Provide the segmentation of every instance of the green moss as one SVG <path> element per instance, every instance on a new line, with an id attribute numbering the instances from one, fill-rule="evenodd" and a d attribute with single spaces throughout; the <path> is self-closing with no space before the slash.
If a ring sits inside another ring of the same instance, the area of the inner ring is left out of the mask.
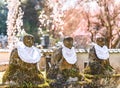
<path id="1" fill-rule="evenodd" d="M 39 88 L 50 88 L 48 83 L 46 82 L 43 84 L 38 85 Z"/>

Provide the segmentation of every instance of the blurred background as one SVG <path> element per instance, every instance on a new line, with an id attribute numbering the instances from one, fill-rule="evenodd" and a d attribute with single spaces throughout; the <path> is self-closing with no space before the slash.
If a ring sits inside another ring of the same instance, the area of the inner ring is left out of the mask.
<path id="1" fill-rule="evenodd" d="M 15 45 L 17 41 L 21 40 L 22 37 L 26 32 L 34 35 L 35 39 L 35 45 L 41 48 L 50 48 L 54 46 L 59 46 L 63 40 L 64 36 L 70 36 L 74 38 L 74 45 L 76 48 L 85 49 L 89 47 L 90 43 L 94 42 L 96 33 L 99 33 L 103 35 L 106 39 L 106 45 L 110 48 L 120 48 L 120 0 L 0 0 L 0 48 L 7 48 L 12 49 Z"/>

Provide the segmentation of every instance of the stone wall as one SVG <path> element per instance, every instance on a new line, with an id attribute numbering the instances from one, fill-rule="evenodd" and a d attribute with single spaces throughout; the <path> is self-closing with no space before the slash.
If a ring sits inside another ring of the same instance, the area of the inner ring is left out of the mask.
<path id="1" fill-rule="evenodd" d="M 118 72 L 120 72 L 120 52 L 115 52 L 117 53 L 112 52 L 114 53 L 110 53 L 110 57 L 109 60 L 110 58 L 110 63 L 113 68 Z M 77 52 L 78 60 L 77 65 L 79 68 L 81 73 L 82 70 L 83 71 L 85 63 L 88 63 L 88 53 L 86 52 L 82 52 L 84 53 L 79 52 L 78 54 Z"/>
<path id="2" fill-rule="evenodd" d="M 119 72 L 120 72 L 120 50 L 118 49 L 113 49 L 111 50 L 110 51 L 110 63 L 113 67 L 114 68 Z M 88 62 L 88 51 L 81 49 L 77 50 L 76 49 L 77 57 L 78 57 L 77 66 L 79 67 L 80 71 L 81 72 L 82 72 L 84 68 L 84 64 Z M 9 50 L 0 50 L 0 64 L 8 64 L 9 60 L 10 53 Z M 43 52 L 46 52 L 51 54 L 54 52 L 51 50 L 43 50 Z M 41 61 L 42 63 L 44 62 L 42 61 Z"/>
<path id="3" fill-rule="evenodd" d="M 110 61 L 111 66 L 118 72 L 120 73 L 120 49 L 109 49 L 110 57 L 109 59 Z M 79 67 L 81 73 L 84 69 L 84 67 L 87 62 L 88 64 L 88 54 L 89 50 L 79 49 L 76 50 L 78 60 L 77 63 L 78 68 Z M 51 54 L 54 52 L 51 50 L 43 50 L 43 52 L 46 52 Z"/>
<path id="4" fill-rule="evenodd" d="M 120 72 L 120 53 L 110 53 L 110 63 L 113 67 L 114 68 L 115 68 L 117 72 Z"/>
<path id="5" fill-rule="evenodd" d="M 10 53 L 10 51 L 8 50 L 0 49 L 0 65 L 4 64 L 8 64 Z"/>

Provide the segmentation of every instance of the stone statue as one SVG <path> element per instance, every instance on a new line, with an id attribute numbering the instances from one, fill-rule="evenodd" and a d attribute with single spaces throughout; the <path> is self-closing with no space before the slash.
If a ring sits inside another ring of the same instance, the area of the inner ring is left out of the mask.
<path id="1" fill-rule="evenodd" d="M 10 56 L 9 61 L 9 66 L 5 73 L 3 77 L 3 83 L 6 83 L 10 85 L 10 86 L 21 87 L 28 87 L 30 88 L 30 86 L 35 87 L 39 86 L 37 85 L 39 84 L 43 84 L 45 82 L 44 78 L 42 74 L 38 69 L 37 67 L 37 63 L 38 63 L 41 57 L 40 51 L 34 46 L 34 37 L 32 35 L 28 34 L 23 37 L 23 42 L 18 43 L 17 48 L 13 49 Z"/>
<path id="2" fill-rule="evenodd" d="M 105 37 L 100 34 L 96 34 L 96 41 L 97 42 L 93 43 L 93 45 L 90 50 L 89 53 L 88 60 L 89 58 L 89 64 L 85 69 L 85 73 L 91 75 L 93 75 L 94 78 L 91 83 L 86 87 L 89 88 L 101 88 L 101 86 L 106 88 L 107 88 L 109 87 L 104 87 L 109 84 L 110 86 L 110 79 L 113 73 L 113 69 L 109 62 L 109 52 L 108 48 L 105 43 Z M 111 88 L 113 88 L 112 86 Z"/>
<path id="3" fill-rule="evenodd" d="M 73 45 L 73 38 L 71 37 L 65 37 L 63 40 L 63 44 L 61 48 L 55 50 L 53 54 L 53 58 L 51 59 L 53 59 L 53 63 L 51 68 L 47 75 L 47 77 L 51 79 L 55 79 L 56 80 L 55 83 L 52 84 L 52 88 L 61 88 L 65 87 L 62 85 L 67 85 L 65 84 L 71 81 L 78 81 L 79 78 L 78 77 L 79 71 L 76 65 L 77 59 L 77 57 L 75 49 Z"/>

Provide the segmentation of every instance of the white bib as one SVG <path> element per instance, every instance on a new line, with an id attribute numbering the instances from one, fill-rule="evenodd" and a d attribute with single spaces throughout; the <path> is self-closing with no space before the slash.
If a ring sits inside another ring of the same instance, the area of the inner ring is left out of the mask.
<path id="1" fill-rule="evenodd" d="M 63 46 L 62 50 L 62 54 L 66 61 L 70 64 L 75 64 L 77 61 L 77 57 L 74 47 L 73 47 L 70 49 L 64 46 Z"/>
<path id="2" fill-rule="evenodd" d="M 96 54 L 99 59 L 107 60 L 109 57 L 109 52 L 107 46 L 104 45 L 103 47 L 99 46 L 100 45 L 95 44 L 95 50 Z"/>
<path id="3" fill-rule="evenodd" d="M 17 51 L 18 49 L 18 54 L 21 60 L 27 63 L 35 63 L 39 62 L 39 61 L 41 57 L 39 49 L 38 49 L 35 47 L 34 46 L 30 47 L 25 46 L 21 41 L 19 44 L 18 42 Z"/>

